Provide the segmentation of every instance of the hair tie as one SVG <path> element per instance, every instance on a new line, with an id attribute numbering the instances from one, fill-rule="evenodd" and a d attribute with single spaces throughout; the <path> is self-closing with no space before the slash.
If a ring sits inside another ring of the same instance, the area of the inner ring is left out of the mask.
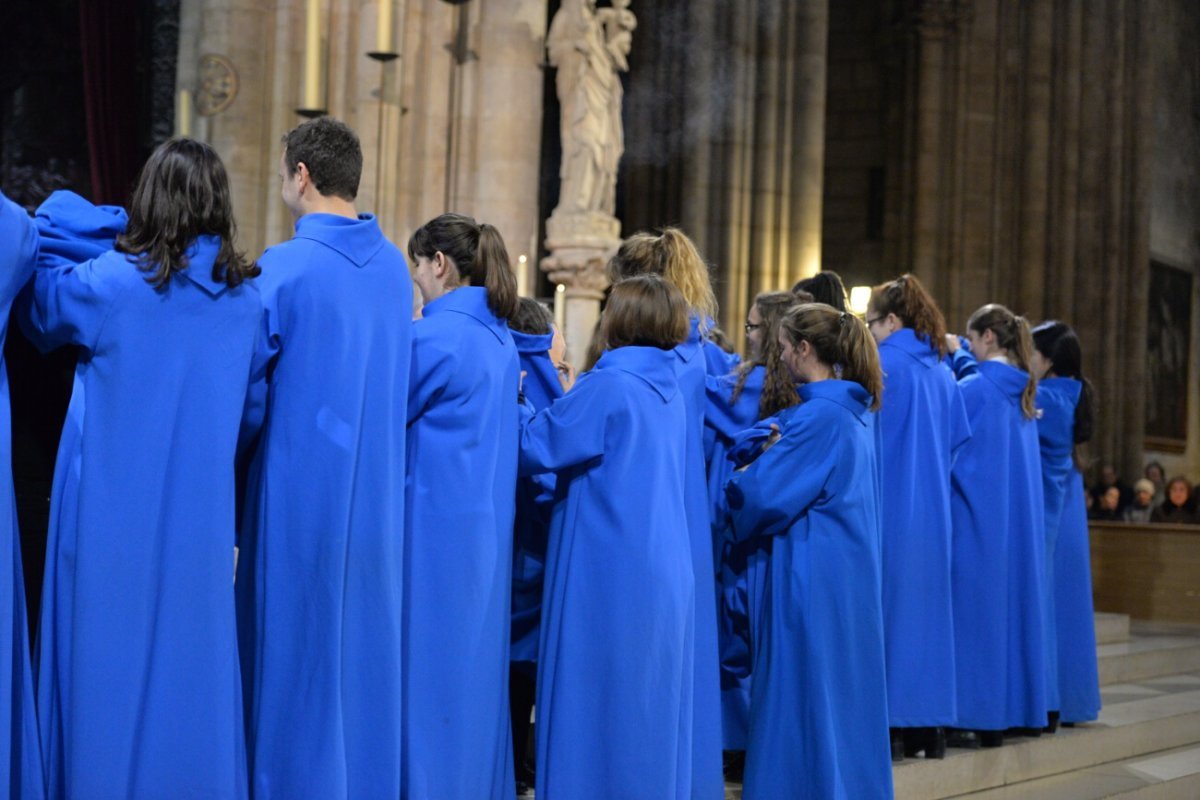
<path id="1" fill-rule="evenodd" d="M 839 327 L 844 327 L 847 322 L 847 315 L 845 311 L 839 312 Z"/>

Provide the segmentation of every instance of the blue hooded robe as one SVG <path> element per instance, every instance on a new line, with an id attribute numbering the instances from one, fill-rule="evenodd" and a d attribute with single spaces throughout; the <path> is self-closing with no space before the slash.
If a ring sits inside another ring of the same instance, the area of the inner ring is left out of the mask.
<path id="1" fill-rule="evenodd" d="M 27 212 L 0 193 L 0 267 L 0 506 L 0 570 L 0 576 L 7 585 L 0 590 L 0 620 L 8 634 L 0 639 L 0 787 L 7 787 L 9 797 L 40 798 L 44 796 L 44 780 L 33 695 L 24 584 L 13 486 L 8 373 L 2 356 L 10 307 L 15 297 L 32 273 L 38 250 L 39 234 Z"/>
<path id="2" fill-rule="evenodd" d="M 1039 382 L 1037 403 L 1041 415 L 1038 423 L 1045 502 L 1047 562 L 1047 648 L 1053 648 L 1047 660 L 1050 685 L 1047 709 L 1059 711 L 1063 722 L 1082 722 L 1096 719 L 1101 708 L 1091 585 L 1090 554 L 1083 479 L 1073 462 L 1075 410 L 1083 385 L 1073 378 L 1049 377 Z"/>
<path id="3" fill-rule="evenodd" d="M 368 213 L 355 219 L 329 214 L 308 214 L 297 219 L 294 237 L 265 251 L 260 261 L 265 313 L 259 355 L 266 376 L 247 411 L 246 434 L 261 429 L 249 467 L 237 581 L 251 781 L 256 798 L 397 798 L 400 791 L 401 691 L 400 676 L 405 434 L 404 408 L 409 376 L 412 287 L 404 259 Z"/>
<path id="4" fill-rule="evenodd" d="M 518 478 L 513 548 L 511 644 L 510 661 L 529 671 L 537 657 L 545 558 L 555 484 L 553 474 L 541 474 Z M 563 395 L 562 385 L 555 366 L 548 355 L 554 334 L 531 334 L 509 329 L 519 356 L 521 371 L 525 373 L 522 390 L 527 402 L 535 412 L 546 408 Z"/>
<path id="5" fill-rule="evenodd" d="M 693 637 L 696 589 L 684 503 L 685 455 L 679 444 L 685 435 L 686 409 L 676 383 L 674 353 L 651 347 L 628 346 L 605 352 L 592 370 L 584 374 L 565 397 L 526 421 L 522 431 L 520 465 L 524 475 L 551 470 L 558 472 L 558 490 L 546 561 L 546 585 L 537 687 L 537 793 L 538 797 L 607 800 L 618 795 L 683 800 L 691 797 Z"/>
<path id="6" fill-rule="evenodd" d="M 883 598 L 891 727 L 951 726 L 957 722 L 951 584 L 950 474 L 955 452 L 970 438 L 970 429 L 961 393 L 949 368 L 940 362 L 938 351 L 910 328 L 901 328 L 878 345 L 885 384 L 877 428 L 882 492 L 883 540 Z"/>
<path id="7" fill-rule="evenodd" d="M 712 534 L 715 550 L 719 604 L 718 626 L 722 722 L 722 747 L 727 750 L 745 750 L 750 698 L 750 669 L 754 627 L 763 592 L 770 538 L 761 537 L 740 541 L 735 540 L 729 527 L 725 485 L 733 475 L 736 464 L 729 456 L 737 436 L 757 422 L 766 368 L 760 365 L 751 369 L 736 400 L 732 396 L 738 380 L 737 374 L 707 378 L 706 430 L 713 438 L 712 456 L 708 464 L 708 480 Z"/>
<path id="8" fill-rule="evenodd" d="M 760 637 L 755 643 L 750 724 L 743 797 L 771 800 L 891 798 L 892 786 L 881 594 L 879 491 L 871 396 L 856 382 L 828 380 L 800 386 L 801 405 L 780 412 L 781 439 L 729 483 L 728 492 L 734 530 L 739 538 L 773 537 Z"/>
<path id="9" fill-rule="evenodd" d="M 38 656 L 38 706 L 48 791 L 50 797 L 246 797 L 247 787 L 233 584 L 235 532 L 235 452 L 262 312 L 259 290 L 249 282 L 233 288 L 211 277 L 220 239 L 203 234 L 186 250 L 187 267 L 156 290 L 127 255 L 113 251 L 75 266 L 55 257 L 40 266 L 21 302 L 22 328 L 43 352 L 69 343 L 80 347 L 73 390 L 55 465 Z M 97 220 L 111 222 L 111 215 L 95 212 Z"/>
<path id="10" fill-rule="evenodd" d="M 959 380 L 973 435 L 959 452 L 952 471 L 953 569 L 952 573 L 958 727 L 976 730 L 1002 730 L 1012 727 L 1040 728 L 1045 722 L 1044 586 L 1044 523 L 1040 461 L 1036 420 L 1025 418 L 1020 401 L 1028 380 L 1028 373 L 995 359 L 977 363 L 966 350 L 958 350 L 952 360 L 960 377 L 968 364 L 972 372 Z"/>
<path id="11" fill-rule="evenodd" d="M 412 376 L 409 388 L 405 578 L 405 665 L 404 798 L 450 800 L 501 799 L 515 795 L 508 689 L 512 553 L 517 460 L 519 358 L 506 323 L 489 310 L 485 288 L 464 285 L 424 305 L 423 318 L 414 325 Z"/>
<path id="12" fill-rule="evenodd" d="M 720 349 L 702 339 L 698 318 L 692 318 L 689 339 L 675 348 L 678 386 L 685 403 L 687 422 L 684 442 L 685 458 L 685 505 L 692 550 L 696 595 L 693 722 L 692 795 L 697 800 L 724 800 L 724 781 L 722 769 L 722 729 L 717 618 L 716 574 L 713 559 L 713 545 L 706 477 L 705 424 L 707 360 L 711 351 Z"/>

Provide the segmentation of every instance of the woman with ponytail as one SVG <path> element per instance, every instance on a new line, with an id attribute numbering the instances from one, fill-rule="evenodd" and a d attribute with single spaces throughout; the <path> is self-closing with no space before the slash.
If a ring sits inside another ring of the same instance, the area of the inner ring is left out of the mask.
<path id="1" fill-rule="evenodd" d="M 950 744 L 1000 746 L 1006 728 L 1040 728 L 1044 724 L 1046 688 L 1045 652 L 1043 639 L 1045 550 L 1041 476 L 1035 405 L 1036 380 L 1031 373 L 1032 343 L 1027 322 L 1001 305 L 987 304 L 973 313 L 968 322 L 969 352 L 953 334 L 945 337 L 973 433 L 953 464 L 951 506 L 953 526 L 952 573 L 958 729 L 950 735 Z"/>
<path id="2" fill-rule="evenodd" d="M 759 293 L 748 312 L 745 326 L 749 357 L 732 374 L 707 377 L 706 435 L 712 439 L 712 450 L 708 462 L 708 480 L 713 540 L 720 588 L 719 633 L 723 749 L 735 751 L 745 750 L 746 728 L 749 709 L 751 627 L 761 595 L 767 553 L 762 540 L 735 543 L 729 536 L 724 489 L 736 466 L 728 456 L 739 434 L 759 422 L 799 403 L 795 382 L 784 363 L 778 334 L 783 316 L 798 302 L 791 292 Z"/>
<path id="3" fill-rule="evenodd" d="M 891 798 L 892 792 L 884 669 L 879 486 L 874 427 L 884 385 L 877 352 L 864 324 L 852 315 L 821 304 L 804 304 L 791 309 L 782 321 L 779 336 L 783 361 L 799 385 L 800 404 L 779 413 L 780 439 L 727 485 L 734 536 L 739 539 L 770 539 L 767 596 L 755 645 L 743 797 L 748 798 Z"/>
<path id="4" fill-rule="evenodd" d="M 656 274 L 680 290 L 689 308 L 690 326 L 688 339 L 674 349 L 679 390 L 684 399 L 687 413 L 685 448 L 686 509 L 697 594 L 693 688 L 692 789 L 695 800 L 721 800 L 724 796 L 721 744 L 721 717 L 718 655 L 716 581 L 705 472 L 704 423 L 706 374 L 728 374 L 730 364 L 716 345 L 705 341 L 703 334 L 709 321 L 716 313 L 716 302 L 709 280 L 708 269 L 691 240 L 680 229 L 665 228 L 661 234 L 639 233 L 625 240 L 608 264 L 608 277 L 612 283 L 643 274 Z"/>
<path id="5" fill-rule="evenodd" d="M 414 324 L 408 410 L 404 588 L 404 759 L 407 797 L 505 797 L 514 794 L 514 778 L 508 702 L 509 623 L 518 426 L 519 360 L 507 322 L 517 311 L 516 283 L 504 244 L 496 228 L 457 214 L 443 214 L 419 228 L 407 243 L 415 281 L 424 301 L 421 319 Z"/>
<path id="6" fill-rule="evenodd" d="M 865 320 L 877 343 L 885 381 L 879 425 L 884 551 L 884 616 L 887 639 L 887 674 L 893 759 L 924 751 L 926 758 L 944 758 L 945 737 L 943 728 L 957 721 L 951 583 L 950 473 L 956 453 L 971 435 L 961 393 L 950 370 L 941 362 L 946 350 L 944 317 L 917 277 L 907 274 L 874 288 Z"/>
<path id="7" fill-rule="evenodd" d="M 1046 551 L 1047 658 L 1049 671 L 1047 727 L 1052 731 L 1060 720 L 1071 724 L 1097 719 L 1101 705 L 1095 637 L 1087 516 L 1079 448 L 1091 438 L 1094 426 L 1095 403 L 1091 384 L 1082 374 L 1082 353 L 1075 331 L 1060 321 L 1046 321 L 1033 328 L 1033 372 L 1039 378 L 1037 398 L 1045 519 Z"/>

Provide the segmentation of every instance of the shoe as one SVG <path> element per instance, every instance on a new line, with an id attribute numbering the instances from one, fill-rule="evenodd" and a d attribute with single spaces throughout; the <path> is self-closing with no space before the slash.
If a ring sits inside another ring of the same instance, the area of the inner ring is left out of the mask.
<path id="1" fill-rule="evenodd" d="M 988 731 L 979 731 L 978 734 L 980 746 L 984 748 L 993 748 L 1003 746 L 1004 732 L 997 730 L 990 730 Z"/>
<path id="2" fill-rule="evenodd" d="M 1042 729 L 1036 728 L 1014 727 L 1004 731 L 1004 735 L 1012 737 L 1018 737 L 1037 738 L 1042 735 Z"/>
<path id="3" fill-rule="evenodd" d="M 901 729 L 890 729 L 891 759 L 894 762 L 902 762 L 905 758 L 905 746 L 904 737 Z"/>
<path id="4" fill-rule="evenodd" d="M 1074 728 L 1077 724 L 1073 722 L 1061 722 L 1061 727 L 1066 728 Z"/>
<path id="5" fill-rule="evenodd" d="M 1058 728 L 1060 719 L 1060 712 L 1056 710 L 1048 713 L 1048 724 L 1043 728 L 1043 732 L 1052 734 L 1056 732 Z"/>
<path id="6" fill-rule="evenodd" d="M 954 728 L 946 729 L 946 743 L 948 747 L 964 749 L 979 749 L 981 743 L 980 738 L 975 731 L 971 730 Z"/>
<path id="7" fill-rule="evenodd" d="M 944 759 L 947 745 L 946 729 L 943 727 L 931 728 L 926 741 L 925 754 L 925 759 Z"/>

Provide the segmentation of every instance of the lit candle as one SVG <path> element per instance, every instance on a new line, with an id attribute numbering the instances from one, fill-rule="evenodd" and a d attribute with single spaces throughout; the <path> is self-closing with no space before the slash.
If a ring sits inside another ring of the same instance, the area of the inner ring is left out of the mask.
<path id="1" fill-rule="evenodd" d="M 307 110 L 321 110 L 320 65 L 321 61 L 320 0 L 307 0 L 304 74 L 305 80 L 303 108 Z"/>
<path id="2" fill-rule="evenodd" d="M 392 22 L 393 0 L 379 0 L 376 33 L 377 34 L 376 51 L 380 53 L 393 53 L 393 27 Z"/>
<path id="3" fill-rule="evenodd" d="M 565 285 L 560 284 L 556 286 L 554 298 L 554 315 L 556 325 L 560 331 L 565 331 L 565 293 L 566 289 Z"/>
<path id="4" fill-rule="evenodd" d="M 518 259 L 517 283 L 518 293 L 519 296 L 528 296 L 529 292 L 528 283 L 528 261 L 526 255 L 522 254 Z"/>
<path id="5" fill-rule="evenodd" d="M 872 291 L 870 286 L 854 286 L 851 290 L 849 299 L 851 311 L 858 315 L 865 315 L 868 307 Z"/>
<path id="6" fill-rule="evenodd" d="M 176 135 L 179 137 L 191 137 L 192 133 L 192 107 L 191 92 L 186 89 L 181 89 L 178 93 L 176 115 Z"/>

